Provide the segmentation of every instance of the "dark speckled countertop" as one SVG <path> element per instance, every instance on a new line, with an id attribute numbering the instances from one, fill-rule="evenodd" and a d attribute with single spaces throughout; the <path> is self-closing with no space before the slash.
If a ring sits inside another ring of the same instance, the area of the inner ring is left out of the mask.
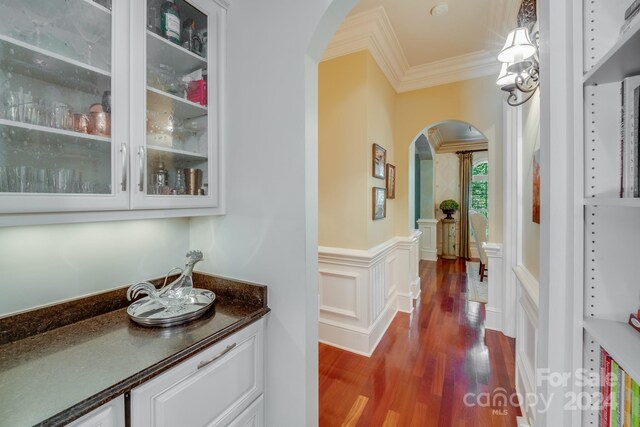
<path id="1" fill-rule="evenodd" d="M 181 326 L 160 329 L 139 327 L 129 320 L 125 308 L 120 308 L 17 340 L 0 346 L 0 426 L 14 427 L 38 425 L 56 426 L 66 424 L 168 369 L 205 348 L 261 318 L 269 312 L 266 299 L 266 287 L 200 274 L 194 275 L 195 286 L 212 290 L 216 293 L 215 307 L 201 318 Z M 0 319 L 0 328 L 8 329 L 7 325 L 15 325 L 15 318 Z M 43 316 L 42 310 L 57 310 L 55 306 L 33 312 L 34 317 Z M 27 322 L 29 312 L 21 315 L 20 322 Z M 104 295 L 112 301 L 113 293 L 122 291 L 113 291 Z M 98 314 L 100 304 L 95 303 Z M 84 312 L 83 317 L 91 316 Z"/>

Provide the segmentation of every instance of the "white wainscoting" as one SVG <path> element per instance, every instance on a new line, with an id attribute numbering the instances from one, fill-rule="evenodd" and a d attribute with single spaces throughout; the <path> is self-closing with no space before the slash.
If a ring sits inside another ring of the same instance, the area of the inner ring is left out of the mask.
<path id="1" fill-rule="evenodd" d="M 413 312 L 413 300 L 418 298 L 420 293 L 419 260 L 419 249 L 420 232 L 417 231 L 409 237 L 397 237 L 369 250 L 356 250 L 339 248 L 319 247 L 318 251 L 319 263 L 319 338 L 321 342 L 359 354 L 370 356 L 387 329 L 397 311 Z"/>
<path id="2" fill-rule="evenodd" d="M 513 269 L 516 277 L 517 287 L 517 302 L 516 359 L 516 391 L 523 397 L 536 394 L 536 370 L 537 364 L 536 359 L 538 343 L 538 305 L 539 283 L 524 266 L 520 265 Z M 521 408 L 523 415 L 528 421 L 530 425 L 535 425 L 536 409 L 528 405 L 529 399 L 523 398 L 521 404 Z"/>
<path id="3" fill-rule="evenodd" d="M 420 239 L 420 259 L 432 261 L 437 261 L 438 253 L 437 228 L 438 219 L 419 219 L 417 222 L 420 232 L 422 233 Z"/>

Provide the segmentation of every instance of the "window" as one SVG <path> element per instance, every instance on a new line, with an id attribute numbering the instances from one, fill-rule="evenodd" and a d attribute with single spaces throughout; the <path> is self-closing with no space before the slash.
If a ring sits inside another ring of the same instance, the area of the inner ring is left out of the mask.
<path id="1" fill-rule="evenodd" d="M 488 161 L 481 161 L 473 165 L 472 171 L 471 194 L 471 209 L 483 214 L 488 218 Z"/>

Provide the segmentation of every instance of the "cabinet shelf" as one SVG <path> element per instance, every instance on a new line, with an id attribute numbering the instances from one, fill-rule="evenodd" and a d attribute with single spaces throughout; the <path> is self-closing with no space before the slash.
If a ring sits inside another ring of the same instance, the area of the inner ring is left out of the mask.
<path id="1" fill-rule="evenodd" d="M 147 148 L 151 151 L 155 151 L 155 152 L 171 154 L 173 157 L 184 160 L 197 161 L 205 161 L 209 158 L 205 155 L 189 151 L 160 146 L 147 144 Z"/>
<path id="2" fill-rule="evenodd" d="M 0 67 L 8 71 L 26 75 L 36 79 L 45 81 L 49 83 L 87 92 L 95 92 L 97 87 L 110 87 L 111 74 L 106 71 L 40 48 L 4 35 L 0 35 Z"/>
<path id="3" fill-rule="evenodd" d="M 169 66 L 178 74 L 183 75 L 188 74 L 198 69 L 207 67 L 207 60 L 204 58 L 193 53 L 182 47 L 171 42 L 148 30 L 147 31 L 147 55 L 148 63 L 156 66 L 161 64 Z"/>
<path id="4" fill-rule="evenodd" d="M 632 197 L 624 198 L 601 198 L 596 197 L 592 198 L 586 198 L 583 203 L 587 206 L 598 206 L 621 207 L 631 207 L 640 208 L 640 198 L 630 198 Z"/>
<path id="5" fill-rule="evenodd" d="M 635 381 L 640 381 L 640 359 L 638 356 L 640 353 L 640 333 L 636 332 L 631 326 L 625 323 L 595 318 L 585 318 L 583 324 L 584 328 L 609 354 Z"/>
<path id="6" fill-rule="evenodd" d="M 5 128 L 9 129 L 12 133 L 11 139 L 20 140 L 22 139 L 27 140 L 31 139 L 34 134 L 40 139 L 45 138 L 47 142 L 54 143 L 65 143 L 71 141 L 77 142 L 86 141 L 90 141 L 102 143 L 106 143 L 107 148 L 111 142 L 111 138 L 87 134 L 71 131 L 24 123 L 12 121 L 4 119 L 0 119 L 0 132 L 5 130 Z"/>
<path id="7" fill-rule="evenodd" d="M 584 86 L 609 83 L 621 80 L 628 76 L 640 73 L 640 56 L 636 55 L 640 48 L 640 20 L 637 20 L 631 28 L 623 35 L 618 40 L 613 46 L 595 65 L 595 66 L 584 75 Z"/>
<path id="8" fill-rule="evenodd" d="M 207 114 L 207 107 L 187 100 L 151 87 L 147 87 L 148 96 L 147 105 L 150 110 L 159 111 L 170 111 L 178 118 L 182 120 L 199 117 Z"/>
<path id="9" fill-rule="evenodd" d="M 92 7 L 93 7 L 97 10 L 108 15 L 112 14 L 111 10 L 99 4 L 93 0 L 79 0 L 81 1 L 88 4 Z"/>

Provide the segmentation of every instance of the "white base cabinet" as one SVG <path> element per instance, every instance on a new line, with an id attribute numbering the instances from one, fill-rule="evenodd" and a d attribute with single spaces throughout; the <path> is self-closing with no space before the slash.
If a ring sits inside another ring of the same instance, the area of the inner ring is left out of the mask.
<path id="1" fill-rule="evenodd" d="M 67 427 L 125 427 L 124 399 L 123 396 L 119 396 L 68 425 Z"/>
<path id="2" fill-rule="evenodd" d="M 131 392 L 131 427 L 216 426 L 264 426 L 262 398 L 264 381 L 263 352 L 264 320 L 261 320 L 216 344 L 210 348 L 180 364 L 156 378 L 145 383 Z"/>

